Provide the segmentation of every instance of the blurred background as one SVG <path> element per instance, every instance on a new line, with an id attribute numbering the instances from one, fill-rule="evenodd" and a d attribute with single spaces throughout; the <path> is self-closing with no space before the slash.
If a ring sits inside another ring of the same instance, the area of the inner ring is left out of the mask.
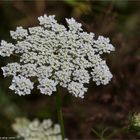
<path id="1" fill-rule="evenodd" d="M 88 92 L 83 99 L 76 98 L 67 93 L 66 89 L 61 89 L 63 101 L 63 111 L 66 135 L 70 139 L 92 139 L 99 138 L 93 133 L 92 129 L 96 129 L 100 134 L 104 128 L 108 128 L 105 134 L 106 136 L 114 132 L 111 138 L 122 139 L 131 139 L 140 138 L 138 135 L 128 132 L 122 132 L 118 130 L 128 124 L 128 117 L 131 112 L 140 112 L 140 49 L 139 45 L 140 41 L 139 39 L 140 33 L 140 1 L 116 0 L 84 0 L 80 1 L 76 0 L 53 1 L 45 0 L 37 0 L 31 1 L 17 0 L 0 0 L 0 40 L 12 41 L 9 34 L 9 30 L 14 30 L 18 26 L 28 27 L 38 25 L 37 17 L 44 14 L 51 15 L 56 15 L 57 20 L 65 25 L 65 18 L 74 17 L 78 22 L 82 23 L 84 29 L 88 32 L 94 32 L 96 36 L 101 35 L 110 38 L 111 42 L 115 47 L 117 51 L 105 56 L 108 65 L 114 77 L 110 83 L 106 86 L 97 86 L 92 82 L 90 83 Z M 28 96 L 18 96 L 8 88 L 11 82 L 11 78 L 4 78 L 0 69 L 0 136 L 14 136 L 15 134 L 12 130 L 11 125 L 16 117 L 21 117 L 25 116 L 31 119 L 38 118 L 41 120 L 47 118 L 52 118 L 53 122 L 57 122 L 56 113 L 56 108 L 54 96 L 49 97 L 41 94 L 35 89 L 32 94 Z M 10 62 L 16 59 L 14 58 L 2 58 L 1 56 L 0 67 L 5 65 Z M 118 131 L 114 134 L 117 129 Z"/>

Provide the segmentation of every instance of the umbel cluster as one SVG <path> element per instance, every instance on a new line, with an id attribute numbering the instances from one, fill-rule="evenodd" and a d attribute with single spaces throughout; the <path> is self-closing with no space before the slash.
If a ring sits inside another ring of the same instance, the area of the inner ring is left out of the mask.
<path id="1" fill-rule="evenodd" d="M 22 27 L 17 27 L 16 31 L 10 31 L 11 38 L 15 40 L 16 44 L 9 43 L 3 40 L 1 41 L 0 50 L 0 55 L 3 57 L 9 57 L 13 55 L 19 56 L 19 62 L 8 63 L 6 66 L 2 67 L 4 77 L 11 76 L 13 77 L 10 89 L 15 91 L 16 94 L 23 95 L 28 95 L 34 87 L 35 80 L 38 84 L 37 87 L 42 94 L 50 95 L 56 91 L 56 85 L 61 86 L 65 88 L 76 97 L 84 98 L 84 94 L 87 90 L 84 84 L 88 84 L 91 79 L 98 85 L 102 84 L 105 85 L 111 80 L 112 76 L 111 72 L 110 72 L 105 60 L 100 57 L 104 53 L 109 53 L 115 50 L 109 39 L 99 35 L 96 40 L 94 33 L 90 33 L 84 32 L 81 26 L 83 26 L 72 18 L 70 19 L 66 19 L 67 27 L 58 23 L 54 15 L 49 16 L 45 15 L 38 18 L 39 22 L 39 26 L 32 27 L 25 29 Z"/>

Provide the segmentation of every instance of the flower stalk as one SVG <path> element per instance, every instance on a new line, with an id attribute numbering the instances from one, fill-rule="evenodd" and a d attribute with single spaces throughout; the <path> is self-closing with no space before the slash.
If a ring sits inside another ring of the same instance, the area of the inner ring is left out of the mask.
<path id="1" fill-rule="evenodd" d="M 64 140 L 65 136 L 64 127 L 63 115 L 62 110 L 62 102 L 60 94 L 60 92 L 58 92 L 59 90 L 56 92 L 55 101 L 56 99 L 56 105 L 57 113 L 58 121 L 60 125 L 62 137 L 62 140 Z"/>

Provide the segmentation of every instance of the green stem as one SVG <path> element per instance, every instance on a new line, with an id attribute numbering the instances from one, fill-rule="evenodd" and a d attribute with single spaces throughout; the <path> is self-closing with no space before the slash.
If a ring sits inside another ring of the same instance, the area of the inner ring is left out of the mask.
<path id="1" fill-rule="evenodd" d="M 94 129 L 91 130 L 101 139 L 99 140 L 106 140 L 103 136 L 104 131 L 102 134 L 101 134 Z"/>
<path id="2" fill-rule="evenodd" d="M 56 95 L 56 103 L 57 113 L 58 119 L 61 129 L 62 139 L 64 140 L 65 135 L 64 130 L 64 126 L 63 117 L 62 110 L 61 105 L 62 107 L 61 97 L 59 92 L 57 92 Z"/>
<path id="3" fill-rule="evenodd" d="M 110 134 L 107 138 L 110 138 L 120 132 L 125 132 L 126 128 L 127 127 L 123 127 L 121 128 L 116 130 Z"/>

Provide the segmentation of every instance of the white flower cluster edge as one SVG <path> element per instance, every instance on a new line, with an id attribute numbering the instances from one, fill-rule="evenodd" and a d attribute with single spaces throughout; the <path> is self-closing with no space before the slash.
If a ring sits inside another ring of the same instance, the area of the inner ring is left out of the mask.
<path id="1" fill-rule="evenodd" d="M 51 120 L 52 119 L 46 119 L 41 122 L 37 119 L 35 119 L 32 121 L 31 121 L 26 118 L 16 118 L 15 123 L 12 124 L 13 131 L 14 130 L 17 134 L 17 138 L 21 139 L 22 137 L 25 140 L 63 140 L 62 138 L 60 126 L 59 124 L 53 124 Z M 69 139 L 64 139 L 67 140 Z"/>
<path id="2" fill-rule="evenodd" d="M 139 127 L 140 129 L 140 113 L 137 113 L 133 115 L 132 122 L 135 127 Z"/>
<path id="3" fill-rule="evenodd" d="M 104 85 L 108 84 L 112 77 L 112 75 L 106 63 L 107 62 L 100 57 L 104 53 L 109 53 L 115 50 L 109 39 L 102 36 L 99 36 L 96 40 L 94 33 L 90 33 L 84 32 L 80 23 L 76 22 L 74 18 L 66 19 L 67 27 L 58 23 L 54 15 L 48 16 L 46 15 L 38 17 L 39 22 L 39 26 L 33 27 L 26 29 L 22 27 L 17 27 L 16 31 L 10 31 L 11 36 L 16 42 L 15 44 L 9 43 L 3 40 L 1 41 L 0 50 L 0 56 L 5 57 L 13 55 L 19 55 L 20 57 L 19 62 L 10 63 L 3 67 L 2 68 L 4 76 L 13 76 L 12 85 L 11 83 L 10 89 L 15 91 L 16 94 L 23 95 L 28 95 L 34 87 L 34 81 L 38 81 L 38 88 L 42 94 L 50 95 L 57 90 L 56 86 L 58 85 L 65 88 L 76 97 L 84 98 L 84 95 L 87 91 L 87 87 L 85 87 L 85 84 L 89 84 L 90 80 L 94 81 L 98 85 L 102 84 Z"/>

